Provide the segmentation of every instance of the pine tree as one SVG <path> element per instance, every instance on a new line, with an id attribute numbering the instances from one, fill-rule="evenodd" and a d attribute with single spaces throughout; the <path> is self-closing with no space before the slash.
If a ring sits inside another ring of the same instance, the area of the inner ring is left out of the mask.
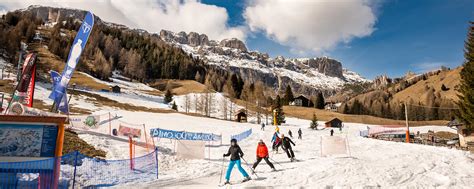
<path id="1" fill-rule="evenodd" d="M 348 103 L 344 103 L 343 109 L 342 112 L 344 114 L 350 114 L 350 110 L 347 104 Z"/>
<path id="2" fill-rule="evenodd" d="M 287 105 L 294 100 L 294 96 L 291 88 L 288 84 L 285 91 L 284 101 L 284 105 Z"/>
<path id="3" fill-rule="evenodd" d="M 282 108 L 281 107 L 282 105 L 282 101 L 279 95 L 277 95 L 272 105 L 272 109 Z"/>
<path id="4" fill-rule="evenodd" d="M 178 111 L 178 108 L 175 102 L 173 102 L 172 107 L 173 110 Z"/>
<path id="5" fill-rule="evenodd" d="M 165 94 L 164 101 L 166 103 L 170 103 L 173 99 L 173 95 L 169 89 L 168 89 Z"/>
<path id="6" fill-rule="evenodd" d="M 318 120 L 316 114 L 313 113 L 313 117 L 311 123 L 310 124 L 310 128 L 313 129 L 317 130 L 318 123 L 317 122 Z"/>
<path id="7" fill-rule="evenodd" d="M 458 91 L 460 94 L 458 95 L 460 100 L 458 101 L 459 111 L 457 117 L 465 123 L 466 128 L 473 132 L 474 128 L 474 22 L 470 22 L 470 26 L 467 39 L 465 43 L 465 52 L 464 50 L 465 63 L 463 64 L 463 68 L 460 73 L 461 79 L 461 83 Z"/>
<path id="8" fill-rule="evenodd" d="M 320 91 L 317 95 L 315 102 L 315 108 L 320 109 L 324 109 L 325 102 L 323 94 Z"/>

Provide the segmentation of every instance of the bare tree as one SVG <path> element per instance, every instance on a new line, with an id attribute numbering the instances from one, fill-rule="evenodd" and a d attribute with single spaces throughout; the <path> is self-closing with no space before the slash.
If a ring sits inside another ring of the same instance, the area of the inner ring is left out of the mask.
<path id="1" fill-rule="evenodd" d="M 208 105 L 207 100 L 208 100 L 206 96 L 208 94 L 206 93 L 202 94 L 200 94 L 200 99 L 199 97 L 200 101 L 199 99 L 200 103 L 200 111 L 202 115 L 207 115 Z"/>
<path id="2" fill-rule="evenodd" d="M 210 117 L 211 117 L 211 114 L 213 109 L 214 103 L 213 104 L 214 98 L 214 94 L 213 92 L 209 92 L 205 94 L 207 94 L 207 99 L 208 107 L 207 116 Z"/>
<path id="3" fill-rule="evenodd" d="M 221 103 L 222 107 L 222 109 L 223 119 L 225 120 L 229 119 L 227 117 L 228 113 L 227 115 L 228 105 L 228 99 L 225 97 L 223 97 L 223 99 Z"/>
<path id="4" fill-rule="evenodd" d="M 189 94 L 186 94 L 184 98 L 186 99 L 184 99 L 185 101 L 185 112 L 188 113 L 189 113 L 191 104 L 191 100 Z"/>

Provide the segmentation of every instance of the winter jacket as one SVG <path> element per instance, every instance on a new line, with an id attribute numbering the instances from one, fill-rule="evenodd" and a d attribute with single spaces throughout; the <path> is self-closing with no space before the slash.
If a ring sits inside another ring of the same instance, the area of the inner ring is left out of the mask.
<path id="1" fill-rule="evenodd" d="M 280 134 L 275 132 L 272 138 L 271 142 L 278 143 L 280 139 L 280 137 L 278 135 Z"/>
<path id="2" fill-rule="evenodd" d="M 259 143 L 257 149 L 257 157 L 264 158 L 268 156 L 268 150 L 267 146 L 263 143 Z"/>
<path id="3" fill-rule="evenodd" d="M 241 149 L 238 145 L 234 145 L 236 146 L 231 146 L 226 154 L 224 154 L 224 158 L 225 157 L 230 155 L 230 160 L 240 160 L 240 157 L 243 157 L 244 154 Z"/>
<path id="4" fill-rule="evenodd" d="M 296 144 L 290 139 L 291 138 L 285 137 L 283 138 L 282 139 L 282 144 L 284 148 L 291 148 L 291 147 L 290 143 L 294 145 Z"/>

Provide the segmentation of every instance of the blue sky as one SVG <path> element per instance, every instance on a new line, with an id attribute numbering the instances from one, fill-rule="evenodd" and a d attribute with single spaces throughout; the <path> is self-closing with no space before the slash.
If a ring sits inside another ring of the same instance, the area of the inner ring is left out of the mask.
<path id="1" fill-rule="evenodd" d="M 326 55 L 334 58 L 342 62 L 343 66 L 359 73 L 368 78 L 373 78 L 378 75 L 385 74 L 394 77 L 403 75 L 408 71 L 422 72 L 441 66 L 456 67 L 461 65 L 463 61 L 463 47 L 466 36 L 469 21 L 474 21 L 474 0 L 388 0 L 378 3 L 378 7 L 373 7 L 377 20 L 374 27 L 374 31 L 369 35 L 361 38 L 353 38 L 349 43 L 340 43 L 334 48 L 321 52 L 307 52 L 303 55 L 292 52 L 291 45 L 283 45 L 269 38 L 262 32 L 254 32 L 247 37 L 246 43 L 249 49 L 268 53 L 272 56 L 282 55 L 286 57 L 315 56 Z M 229 17 L 228 23 L 231 27 L 245 24 L 245 19 L 242 15 L 245 8 L 245 2 L 241 1 L 221 0 L 204 0 L 203 3 L 216 5 L 227 9 Z"/>
<path id="2" fill-rule="evenodd" d="M 132 28 L 138 28 L 157 33 L 164 29 L 176 32 L 182 31 L 204 33 L 211 39 L 219 40 L 234 37 L 244 40 L 249 49 L 267 53 L 272 57 L 280 55 L 287 57 L 306 57 L 329 56 L 342 62 L 343 66 L 357 72 L 370 79 L 383 74 L 393 77 L 403 76 L 407 71 L 422 72 L 437 68 L 443 65 L 453 68 L 463 64 L 463 48 L 469 21 L 474 21 L 474 0 L 120 0 L 82 1 L 60 0 L 51 1 L 37 0 L 24 0 L 20 1 L 0 0 L 0 14 L 10 10 L 25 8 L 31 5 L 42 5 L 58 7 L 67 7 L 92 11 L 96 15 L 107 21 L 126 25 Z"/>

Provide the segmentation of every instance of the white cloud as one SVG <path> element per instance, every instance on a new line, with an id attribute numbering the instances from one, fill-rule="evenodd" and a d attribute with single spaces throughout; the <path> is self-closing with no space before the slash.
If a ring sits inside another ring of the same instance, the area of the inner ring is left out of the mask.
<path id="1" fill-rule="evenodd" d="M 206 34 L 212 39 L 221 39 L 234 37 L 245 40 L 246 34 L 244 27 L 227 27 L 228 15 L 226 9 L 221 7 L 204 4 L 196 0 L 96 0 L 92 1 L 86 0 L 55 0 L 51 1 L 37 0 L 0 0 L 0 8 L 5 7 L 0 12 L 22 8 L 26 8 L 30 5 L 41 5 L 89 10 L 106 21 L 123 24 L 133 28 L 137 28 L 144 29 L 151 32 L 158 32 L 162 29 L 170 30 L 175 32 L 184 31 L 188 32 L 193 31 Z"/>
<path id="2" fill-rule="evenodd" d="M 420 63 L 410 65 L 415 68 L 415 72 L 418 73 L 425 73 L 431 71 L 437 70 L 441 68 L 442 66 L 446 66 L 450 64 L 443 62 L 422 62 Z"/>
<path id="3" fill-rule="evenodd" d="M 341 43 L 348 43 L 354 38 L 364 37 L 370 35 L 374 30 L 374 25 L 376 21 L 376 17 L 370 3 L 366 0 L 253 0 L 245 10 L 244 16 L 249 26 L 252 31 L 264 31 L 268 37 L 282 44 L 294 48 L 296 52 L 309 51 L 320 53 L 333 48 Z"/>

